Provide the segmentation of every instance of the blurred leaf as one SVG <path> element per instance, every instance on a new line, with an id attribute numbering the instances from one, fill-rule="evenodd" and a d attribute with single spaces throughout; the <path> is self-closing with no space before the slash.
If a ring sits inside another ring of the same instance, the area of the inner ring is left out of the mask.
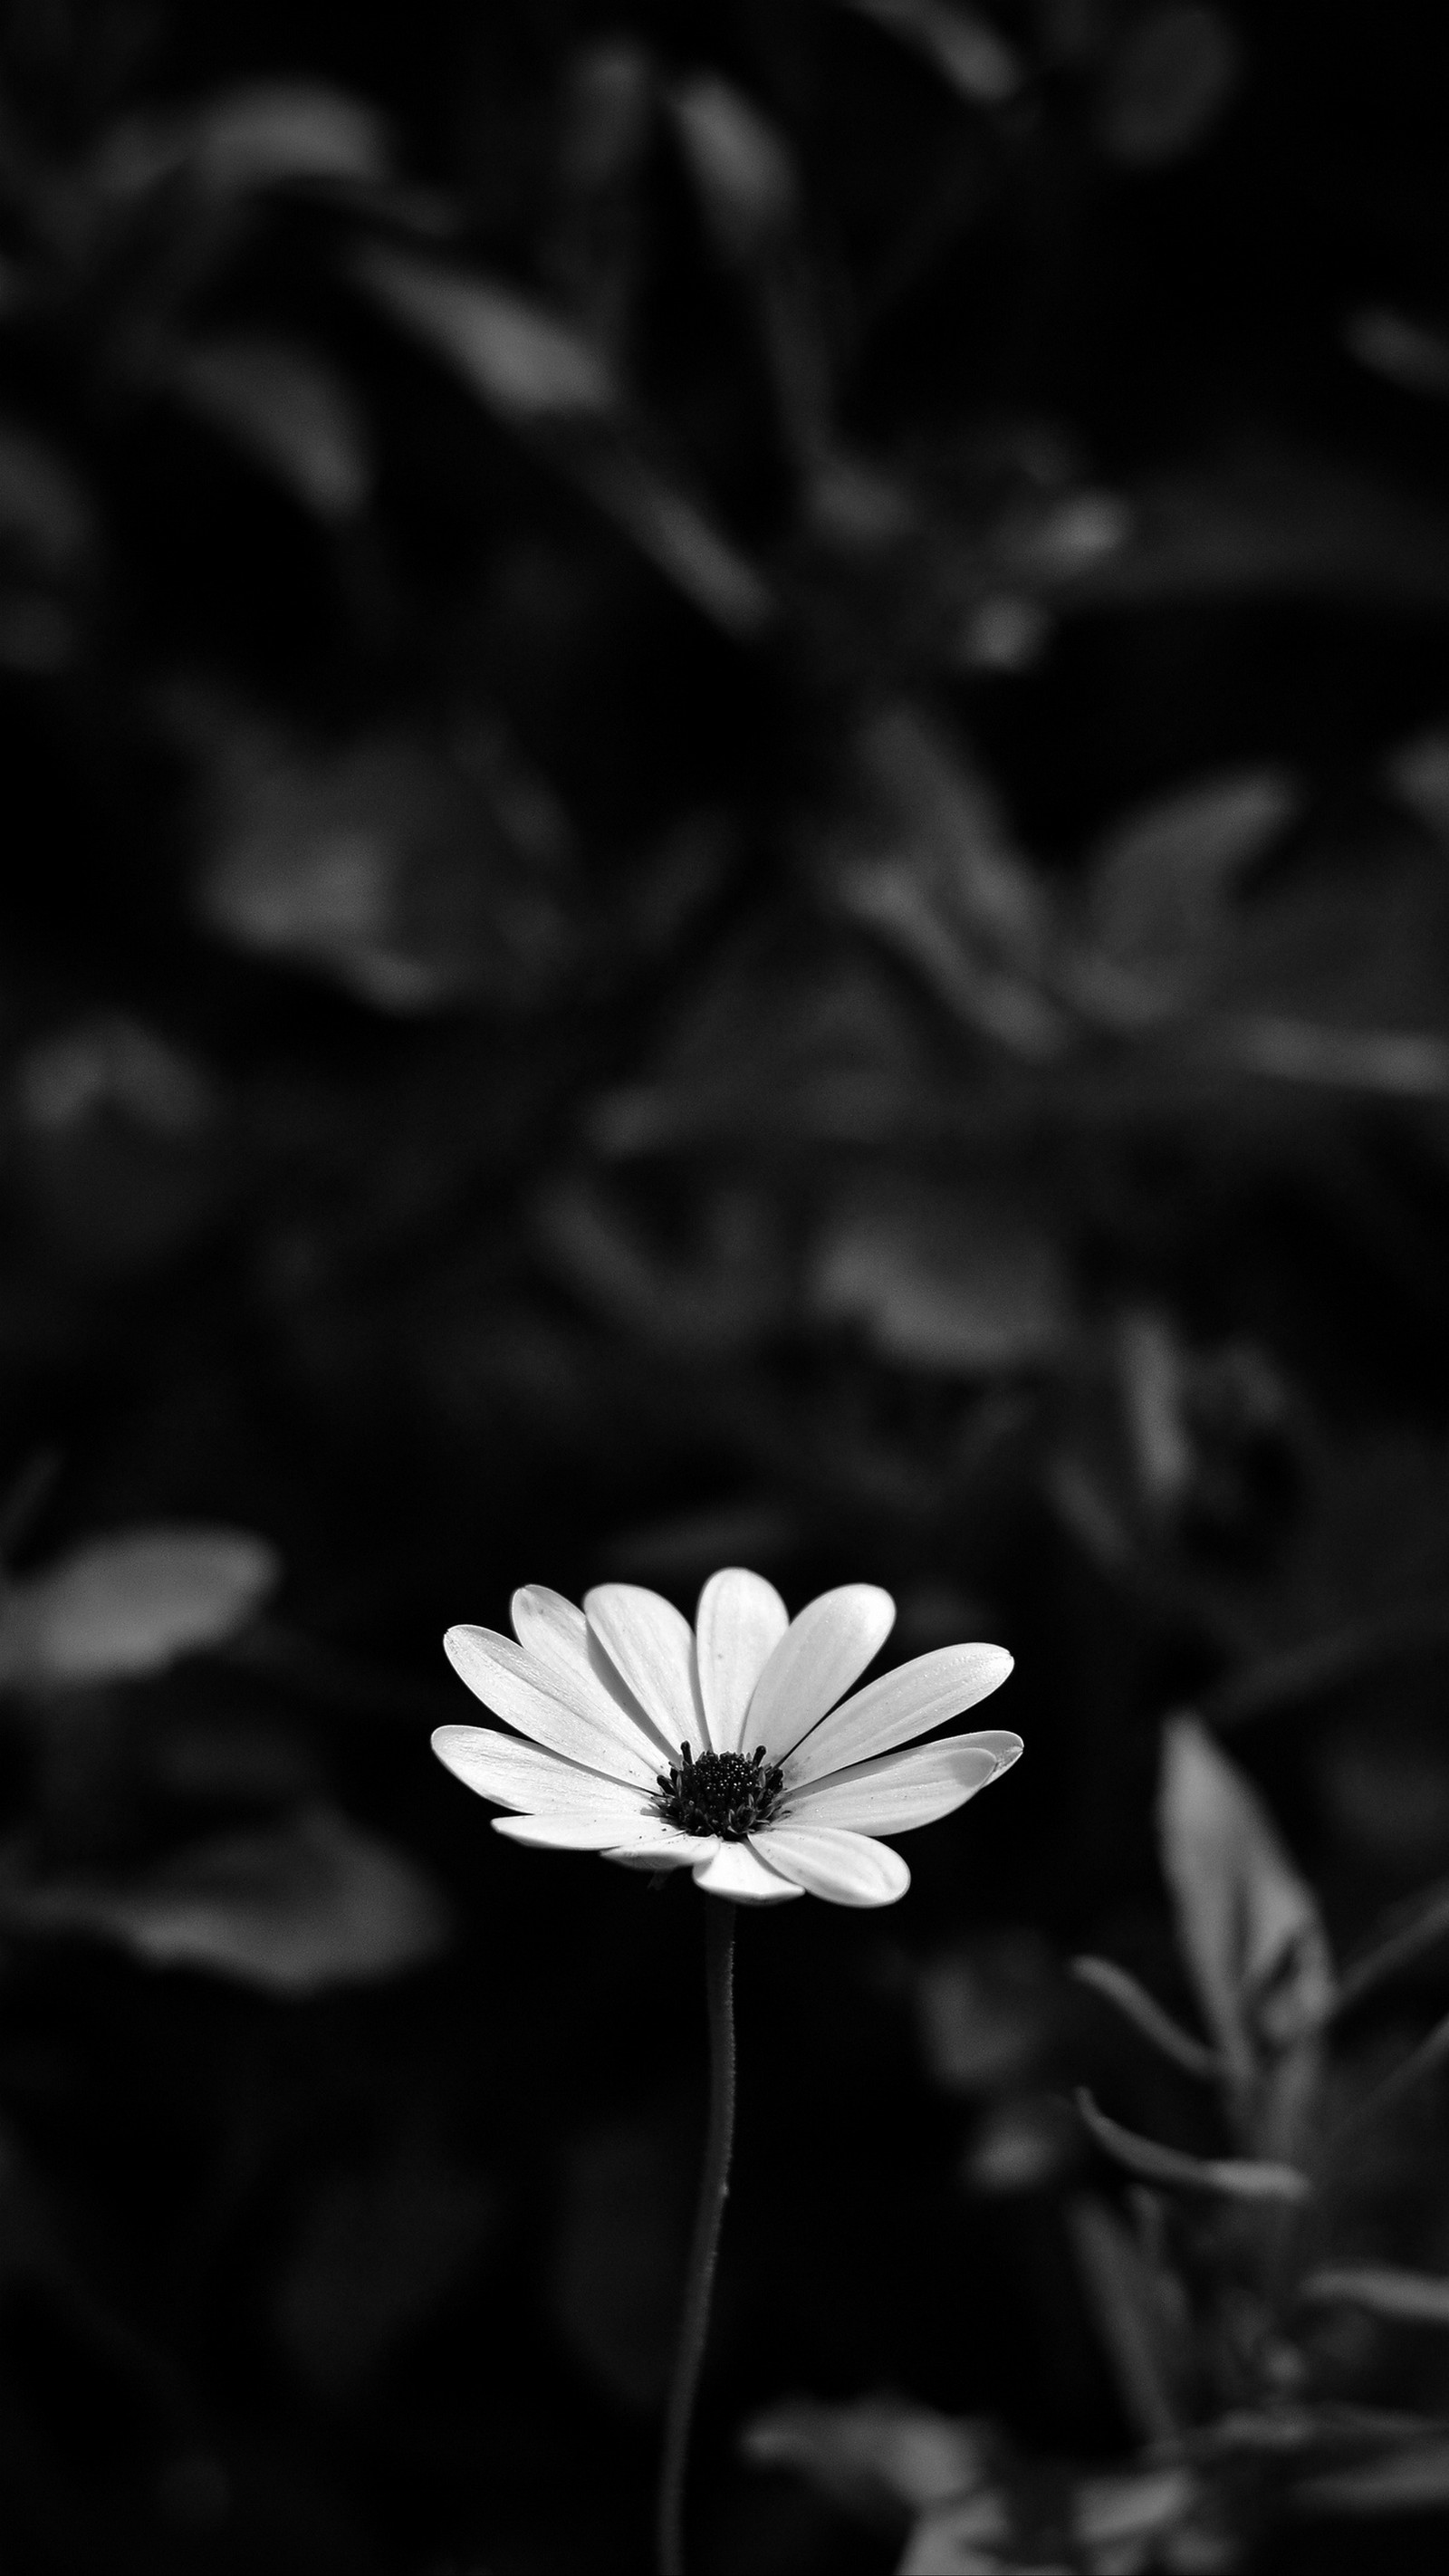
<path id="1" fill-rule="evenodd" d="M 614 420 L 621 407 L 621 393 L 605 360 L 568 320 L 517 290 L 478 275 L 445 268 L 409 252 L 373 244 L 354 253 L 354 272 L 365 289 L 392 315 L 454 368 L 472 392 L 509 426 L 525 427 L 560 421 Z"/>
<path id="2" fill-rule="evenodd" d="M 13 1685 L 47 1690 L 137 1677 L 162 1671 L 182 1656 L 223 1643 L 249 1620 L 280 1579 L 279 1560 L 269 1543 L 245 1531 L 179 1526 L 126 1531 L 87 1542 L 49 1569 L 14 1579 L 0 1598 L 0 1676 Z"/>
<path id="3" fill-rule="evenodd" d="M 386 731 L 331 747 L 285 735 L 228 708 L 181 710 L 180 726 L 203 754 L 202 869 L 197 905 L 210 926 L 244 947 L 326 973 L 377 1008 L 406 1015 L 472 1001 L 504 1008 L 528 1007 L 544 996 L 573 961 L 573 932 L 564 901 L 572 852 L 568 818 L 542 782 L 525 773 L 504 741 L 480 738 L 465 757 L 420 733 Z"/>
<path id="4" fill-rule="evenodd" d="M 1018 2567 L 1027 2576 L 1027 2567 L 1014 2548 L 1014 2520 L 1007 2497 L 985 2486 L 976 2495 L 926 2511 L 915 2525 L 894 2576 L 1010 2576 Z M 1033 2547 L 1034 2576 L 1066 2576 L 1058 2558 L 1042 2562 Z"/>
<path id="5" fill-rule="evenodd" d="M 443 1902 L 413 1862 L 326 1804 L 300 1808 L 279 1824 L 200 1841 L 131 1880 L 27 1879 L 14 1873 L 3 1893 L 3 1918 L 18 1932 L 39 1935 L 87 1934 L 118 1943 L 151 1967 L 217 1973 L 289 1999 L 304 1999 L 330 1989 L 406 1972 L 432 1958 L 449 1937 Z"/>
<path id="6" fill-rule="evenodd" d="M 1449 513 L 1400 486 L 1392 477 L 1359 470 L 1313 450 L 1259 438 L 1239 443 L 1189 470 L 1155 474 L 1127 494 L 1131 534 L 1062 594 L 1063 605 L 1076 608 L 1254 596 L 1338 597 L 1367 609 L 1377 603 L 1440 610 L 1449 599 Z"/>
<path id="7" fill-rule="evenodd" d="M 1132 2133 L 1100 2111 L 1085 2090 L 1077 2092 L 1078 2106 L 1095 2141 L 1112 2159 L 1146 2182 L 1249 2201 L 1302 2201 L 1312 2189 L 1308 2175 L 1279 2163 L 1233 2159 L 1201 2159 Z"/>
<path id="8" fill-rule="evenodd" d="M 1093 856 L 1088 884 L 1087 947 L 1077 969 L 1083 999 L 1130 1021 L 1148 1021 L 1183 1004 L 1212 961 L 1227 928 L 1229 897 L 1298 812 L 1301 791 L 1290 775 L 1278 769 L 1235 770 L 1205 779 L 1129 817 L 1112 829 Z"/>
<path id="9" fill-rule="evenodd" d="M 242 192 L 311 181 L 377 182 L 389 175 L 390 155 L 386 122 L 375 107 L 324 84 L 299 81 L 243 85 L 223 92 L 153 128 L 138 124 L 114 130 L 107 143 L 102 175 L 111 187 L 126 190 L 151 185 L 173 167 L 188 164 L 208 186 L 222 192 Z"/>
<path id="10" fill-rule="evenodd" d="M 1056 1056 L 1067 1036 L 1065 1021 L 1039 984 L 1047 956 L 1050 920 L 1045 889 L 1012 845 L 991 790 L 940 732 L 909 706 L 899 704 L 874 716 L 860 735 L 856 755 L 865 802 L 830 858 L 829 885 L 845 910 L 899 950 L 954 1013 L 1012 1053 L 1036 1061 Z"/>
<path id="11" fill-rule="evenodd" d="M 660 2402 L 668 2381 L 686 2246 L 681 2157 L 672 2124 L 656 2118 L 604 2125 L 576 2141 L 568 2153 L 562 2207 L 551 2261 L 548 2296 L 551 2313 L 573 2355 L 611 2398 L 630 2412 L 647 2413 Z"/>
<path id="12" fill-rule="evenodd" d="M 1337 2007 L 1340 2012 L 1350 2009 L 1364 1996 L 1414 1963 L 1423 1953 L 1449 1939 L 1449 1884 L 1439 1883 L 1393 1911 L 1379 1937 L 1352 1958 L 1341 1974 Z"/>
<path id="13" fill-rule="evenodd" d="M 1344 341 L 1351 355 L 1368 368 L 1407 391 L 1449 400 L 1449 342 L 1443 333 L 1388 307 L 1366 307 L 1353 314 L 1344 325 Z"/>
<path id="14" fill-rule="evenodd" d="M 1062 1253 L 1044 1213 L 1002 1191 L 970 1181 L 947 1185 L 915 1184 L 884 1171 L 845 1194 L 822 1228 L 815 1252 L 810 1295 L 814 1312 L 825 1319 L 859 1322 L 882 1355 L 897 1363 L 971 1375 L 1044 1365 L 1057 1355 L 1072 1329 L 1072 1306 Z"/>
<path id="15" fill-rule="evenodd" d="M 116 1115 L 166 1137 L 189 1138 L 203 1133 L 211 1123 L 216 1105 L 212 1084 L 199 1062 L 124 1013 L 113 1012 L 82 1020 L 39 1042 L 22 1057 L 18 1075 L 21 1111 L 28 1125 L 47 1134 L 64 1134 L 102 1115 Z"/>
<path id="16" fill-rule="evenodd" d="M 89 566 L 95 543 L 94 511 L 84 485 L 56 450 L 13 422 L 0 422 L 0 667 L 43 676 L 64 666 L 76 643 L 74 591 Z"/>
<path id="17" fill-rule="evenodd" d="M 981 107 L 1001 106 L 1021 88 L 1026 74 L 1015 53 L 985 15 L 954 0 L 843 0 L 843 5 L 872 20 L 918 52 L 961 96 Z"/>
<path id="18" fill-rule="evenodd" d="M 1187 0 L 1165 0 L 1146 9 L 1133 22 L 1110 60 L 1097 100 L 1095 122 L 1098 141 L 1108 156 L 1132 168 L 1154 168 L 1172 162 L 1199 146 L 1219 116 L 1239 79 L 1242 52 L 1234 29 L 1218 10 Z"/>
<path id="19" fill-rule="evenodd" d="M 1399 2512 L 1430 2512 L 1449 2503 L 1449 2440 L 1433 2439 L 1406 2443 L 1387 2457 L 1298 2480 L 1293 2489 L 1294 2503 L 1300 2512 L 1374 2517 Z"/>
<path id="20" fill-rule="evenodd" d="M 910 1990 L 921 2052 L 933 2081 L 947 2092 L 966 2097 L 1016 2085 L 1042 2065 L 1055 2035 L 1059 2003 L 1059 1970 L 1049 1945 L 1037 1931 L 1009 1928 L 983 1935 L 924 1962 L 912 1977 Z"/>
<path id="21" fill-rule="evenodd" d="M 788 145 L 750 99 L 715 73 L 700 73 L 670 92 L 669 103 L 711 232 L 723 256 L 735 263 L 750 263 L 771 246 L 794 223 L 797 201 L 796 175 Z"/>
<path id="22" fill-rule="evenodd" d="M 367 503 L 373 478 L 366 426 L 350 389 L 331 364 L 306 348 L 267 336 L 238 334 L 194 342 L 171 363 L 169 387 L 182 402 L 325 521 L 342 521 L 357 514 Z"/>
<path id="23" fill-rule="evenodd" d="M 842 2406 L 805 2399 L 787 2400 L 750 2421 L 741 2438 L 742 2453 L 754 2466 L 795 2469 L 845 2508 L 879 2513 L 883 2503 L 919 2513 L 950 2497 L 981 2490 L 988 2473 L 989 2443 L 983 2425 L 949 2417 L 908 2400 L 884 2396 Z"/>
<path id="24" fill-rule="evenodd" d="M 1186 2071 L 1206 2080 L 1216 2080 L 1223 2071 L 1223 2059 L 1184 2030 L 1130 1974 L 1104 1959 L 1085 1955 L 1071 1960 L 1071 1974 L 1113 2003 L 1154 2046 Z"/>
<path id="25" fill-rule="evenodd" d="M 404 252 L 373 246 L 357 254 L 353 270 L 366 290 L 450 366 L 486 408 L 511 429 L 547 435 L 556 462 L 696 606 L 731 634 L 745 640 L 769 623 L 773 603 L 759 574 L 670 475 L 629 442 L 626 399 L 602 353 L 569 322 L 512 288 L 438 266 Z"/>
<path id="26" fill-rule="evenodd" d="M 1199 2497 L 1199 2481 L 1186 2466 L 1172 2464 L 1082 2478 L 1075 2489 L 1072 2510 L 1073 2533 L 1095 2576 L 1114 2576 L 1149 2565 L 1153 2545 L 1169 2538 L 1193 2513 Z M 1198 2561 L 1181 2556 L 1161 2562 L 1186 2570 L 1201 2567 Z"/>
<path id="27" fill-rule="evenodd" d="M 497 2221 L 496 2197 L 483 2177 L 460 2164 L 421 2126 L 387 2140 L 380 2151 L 359 2166 L 328 2175 L 312 2202 L 276 2292 L 273 2310 L 277 2331 L 293 2367 L 307 2386 L 328 2400 L 347 2399 L 407 2335 L 462 2289 Z"/>
<path id="28" fill-rule="evenodd" d="M 1205 2015 L 1235 2082 L 1245 2085 L 1269 2057 L 1313 2037 L 1332 2005 L 1332 1964 L 1315 1900 L 1290 1863 L 1262 1804 L 1197 1721 L 1181 1716 L 1164 1729 L 1159 1818 L 1163 1865 L 1175 1906 L 1180 1941 Z"/>
<path id="29" fill-rule="evenodd" d="M 981 2114 L 958 2168 L 960 2180 L 975 2195 L 999 2199 L 1057 2189 L 1081 2157 L 1081 2127 L 1061 2096 L 1045 2092 L 1009 2093 L 991 2103 Z"/>
<path id="30" fill-rule="evenodd" d="M 788 1290 L 779 1218 L 768 1196 L 758 1189 L 721 1180 L 699 1192 L 687 1241 L 663 1245 L 643 1214 L 594 1176 L 561 1176 L 542 1193 L 537 1210 L 538 1237 L 546 1258 L 593 1306 L 665 1348 L 697 1354 L 730 1351 L 753 1343 L 787 1310 Z"/>
<path id="31" fill-rule="evenodd" d="M 601 445 L 579 457 L 578 478 L 604 512 L 630 536 L 642 554 L 706 616 L 737 641 L 748 642 L 765 631 L 775 619 L 775 601 L 762 575 L 713 522 L 704 507 L 663 471 L 623 444 Z"/>
<path id="32" fill-rule="evenodd" d="M 1298 2297 L 1315 2304 L 1345 2303 L 1387 2320 L 1449 2326 L 1449 2278 L 1427 2275 L 1408 2270 L 1369 2264 L 1334 2264 L 1310 2272 L 1298 2285 Z"/>
<path id="33" fill-rule="evenodd" d="M 1065 2215 L 1070 2241 L 1104 2347 L 1112 2362 L 1125 2411 L 1137 2437 L 1145 2443 L 1170 2441 L 1181 2429 L 1180 2393 L 1188 2352 L 1176 2349 L 1153 2272 L 1118 2212 L 1101 2200 L 1081 2195 L 1068 2203 Z"/>

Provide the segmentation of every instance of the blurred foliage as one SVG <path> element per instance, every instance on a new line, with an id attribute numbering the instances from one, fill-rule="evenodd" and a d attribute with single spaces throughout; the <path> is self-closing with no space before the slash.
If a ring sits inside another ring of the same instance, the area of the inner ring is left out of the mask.
<path id="1" fill-rule="evenodd" d="M 1184 2035 L 1151 1823 L 1162 1716 L 1187 1699 L 1243 1753 L 1239 1898 L 1279 1853 L 1255 2013 L 1448 1871 L 1449 520 L 1442 31 L 1422 9 L 1168 0 L 729 0 L 697 10 L 424 0 L 403 19 L 133 0 L 9 0 L 0 19 L 0 691 L 9 832 L 0 969 L 5 1531 L 0 2513 L 17 2570 L 532 2576 L 643 2563 L 661 2355 L 699 2099 L 696 1931 L 684 1895 L 502 1847 L 428 1763 L 427 1725 L 460 1712 L 434 1642 L 449 1620 L 499 1620 L 516 1580 L 640 1579 L 686 1600 L 716 1564 L 757 1563 L 795 1600 L 843 1578 L 890 1585 L 903 1655 L 970 1633 L 1006 1641 L 1029 1759 L 990 1833 L 972 1815 L 927 1836 L 899 1919 L 798 1908 L 745 1945 L 744 2131 L 700 2471 L 700 2574 L 886 2571 L 912 2512 L 951 2509 L 959 2566 L 1016 2532 L 1104 2571 L 1191 2546 L 1199 2452 L 1162 2467 L 1123 2356 L 1130 2283 L 1188 2284 L 1193 2441 L 1264 2354 L 1252 2261 L 1295 2204 L 1189 2198 L 1181 2166 L 1299 2168 L 1243 2071 L 1254 2047 L 1200 1925 L 1183 1938 L 1210 2037 Z M 1444 2358 L 1406 2277 L 1445 2274 L 1441 2091 L 1433 2071 L 1373 2144 L 1373 2194 L 1294 2272 L 1321 2403 L 1441 2420 Z M 740 2465 L 734 2429 L 796 2387 L 869 2418 L 820 2489 Z M 1442 1956 L 1354 2008 L 1315 2085 L 1386 2079 L 1444 2008 Z M 1080 1951 L 1230 2077 L 1221 2127 L 1060 1964 Z M 1372 2515 L 1370 2462 L 1337 2451 L 1319 2502 Z M 1373 2523 L 1313 2528 L 1314 2566 L 1372 2563 Z M 845 2512 L 867 2453 L 885 2520 Z M 1192 1837 L 1167 1853 L 1181 1916 Z"/>

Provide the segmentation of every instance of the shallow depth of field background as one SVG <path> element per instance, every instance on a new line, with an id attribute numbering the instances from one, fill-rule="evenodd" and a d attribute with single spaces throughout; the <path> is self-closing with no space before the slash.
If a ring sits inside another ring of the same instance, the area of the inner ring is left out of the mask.
<path id="1" fill-rule="evenodd" d="M 688 1887 L 506 1845 L 427 1751 L 429 1726 L 471 1712 L 438 1647 L 451 1620 L 503 1625 L 516 1583 L 645 1582 L 687 1607 L 716 1565 L 767 1572 L 792 1604 L 853 1578 L 896 1594 L 895 1655 L 985 1635 L 1019 1662 L 990 1718 L 1028 1739 L 1012 1779 L 907 1847 L 916 1882 L 899 1910 L 856 1916 L 809 1901 L 741 1927 L 742 2136 L 697 2466 L 698 2576 L 887 2576 L 902 2542 L 739 2454 L 739 2428 L 778 2398 L 897 2391 L 998 2424 L 1023 2457 L 1109 2463 L 1130 2441 L 1061 2214 L 1098 2167 L 1069 2099 L 1087 2081 L 1120 2118 L 1194 2145 L 1193 2112 L 1063 1965 L 1105 1950 L 1189 2014 L 1153 1847 L 1159 1726 L 1191 1701 L 1262 1788 L 1341 1945 L 1449 1867 L 1449 1339 L 1449 46 L 1429 8 L 1131 0 L 745 0 L 680 9 L 511 0 L 390 10 L 9 0 L 0 37 L 1 1461 L 14 1592 L 2 1604 L 0 2549 L 19 2576 L 631 2576 L 646 2563 L 650 2481 L 702 2102 L 700 1903 Z M 1443 2106 L 1434 2091 L 1385 2186 L 1382 2252 L 1449 2269 Z M 159 1529 L 202 1610 L 130 1646 L 100 1543 Z M 1449 2337 L 1367 2338 L 1341 2364 L 1360 2398 L 1443 2413 Z M 1425 2524 L 1318 2537 L 1316 2565 L 1418 2564 Z M 1441 1951 L 1407 2023 L 1445 2009 Z M 66 1626 L 92 1568 L 101 1632 Z"/>

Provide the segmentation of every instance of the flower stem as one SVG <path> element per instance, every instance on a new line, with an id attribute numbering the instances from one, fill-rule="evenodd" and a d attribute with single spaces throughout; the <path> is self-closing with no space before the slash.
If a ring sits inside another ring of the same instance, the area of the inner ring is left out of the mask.
<path id="1" fill-rule="evenodd" d="M 683 2576 L 683 2507 L 689 2437 L 704 2352 L 733 2142 L 735 2102 L 735 2047 L 733 2005 L 733 1965 L 736 1906 L 728 1899 L 705 1897 L 706 1991 L 710 2048 L 710 2084 L 708 2126 L 680 2326 L 670 2384 L 658 2502 L 657 2537 L 660 2576 Z"/>

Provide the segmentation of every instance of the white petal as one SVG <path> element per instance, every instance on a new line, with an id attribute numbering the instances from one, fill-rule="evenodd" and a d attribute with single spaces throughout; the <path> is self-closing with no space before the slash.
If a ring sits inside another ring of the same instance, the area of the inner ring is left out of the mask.
<path id="1" fill-rule="evenodd" d="M 515 1631 L 546 1687 L 550 1682 L 571 1704 L 589 1710 L 605 1733 L 635 1752 L 642 1749 L 656 1775 L 664 1758 L 677 1759 L 678 1748 L 658 1733 L 591 1632 L 582 1610 L 549 1587 L 533 1585 L 520 1588 L 513 1596 L 510 1610 Z"/>
<path id="2" fill-rule="evenodd" d="M 432 1748 L 447 1768 L 478 1794 L 511 1809 L 581 1818 L 612 1817 L 623 1823 L 642 1814 L 644 1804 L 637 1789 L 570 1763 L 501 1731 L 459 1724 L 442 1727 L 432 1735 Z"/>
<path id="3" fill-rule="evenodd" d="M 773 1651 L 756 1687 L 746 1721 L 745 1750 L 762 1743 L 771 1759 L 779 1762 L 855 1681 L 887 1638 L 896 1616 L 891 1596 L 874 1585 L 849 1585 L 816 1598 L 799 1613 Z"/>
<path id="4" fill-rule="evenodd" d="M 559 1755 L 623 1780 L 654 1789 L 660 1762 L 604 1694 L 596 1701 L 538 1662 L 515 1640 L 476 1626 L 454 1626 L 443 1640 L 450 1661 L 473 1694 L 520 1732 Z"/>
<path id="5" fill-rule="evenodd" d="M 711 1576 L 701 1592 L 696 1623 L 699 1685 L 710 1742 L 720 1752 L 740 1749 L 749 1701 L 770 1654 L 788 1629 L 788 1613 L 776 1589 L 764 1579 L 742 1569 L 725 1569 Z"/>
<path id="6" fill-rule="evenodd" d="M 602 1817 L 571 1814 L 536 1814 L 507 1815 L 493 1819 L 494 1830 L 507 1838 L 528 1845 L 580 1851 L 609 1851 L 624 1843 L 632 1827 L 617 1811 Z"/>
<path id="7" fill-rule="evenodd" d="M 888 1750 L 969 1709 L 1001 1685 L 1013 1669 L 1013 1658 L 1004 1648 L 984 1643 L 966 1643 L 939 1649 L 882 1676 L 831 1713 L 800 1749 L 790 1767 L 793 1786 Z"/>
<path id="8" fill-rule="evenodd" d="M 781 1823 L 825 1824 L 872 1833 L 895 1835 L 929 1824 L 966 1802 L 1007 1767 L 996 1748 L 1005 1740 L 1020 1749 L 1020 1739 L 993 1737 L 990 1741 L 968 1736 L 947 1738 L 927 1746 L 892 1753 L 828 1775 L 788 1793 Z"/>
<path id="9" fill-rule="evenodd" d="M 752 1843 L 719 1841 L 712 1856 L 694 1870 L 695 1883 L 709 1893 L 739 1903 L 763 1904 L 786 1901 L 804 1892 L 802 1888 L 769 1867 Z"/>
<path id="10" fill-rule="evenodd" d="M 689 1836 L 660 1824 L 653 1832 L 618 1840 L 603 1849 L 602 1858 L 648 1872 L 695 1866 L 719 1847 L 714 1838 Z"/>
<path id="11" fill-rule="evenodd" d="M 909 1867 L 890 1847 L 861 1833 L 823 1825 L 765 1826 L 758 1840 L 772 1864 L 808 1892 L 839 1904 L 860 1908 L 885 1906 L 901 1898 L 911 1883 Z"/>
<path id="12" fill-rule="evenodd" d="M 661 1732 L 675 1761 L 680 1747 L 687 1741 L 695 1754 L 708 1748 L 697 1691 L 693 1632 L 681 1613 L 663 1597 L 640 1586 L 609 1582 L 587 1593 L 583 1607 L 590 1627 L 649 1719 Z"/>

